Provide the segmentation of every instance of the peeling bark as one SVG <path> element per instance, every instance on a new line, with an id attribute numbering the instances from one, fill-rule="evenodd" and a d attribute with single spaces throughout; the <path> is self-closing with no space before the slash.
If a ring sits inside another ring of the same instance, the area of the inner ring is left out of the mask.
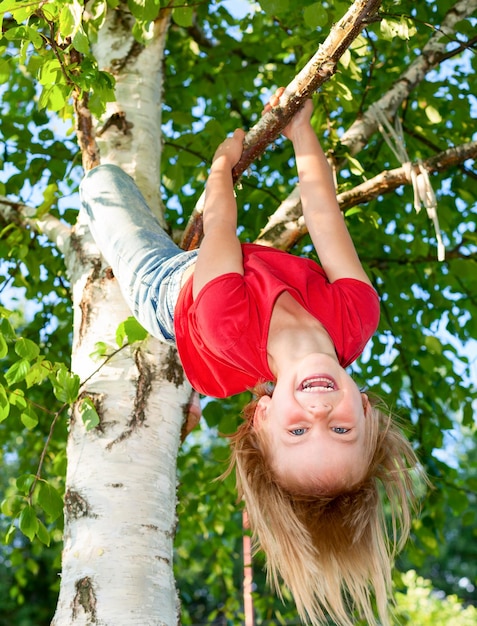
<path id="1" fill-rule="evenodd" d="M 82 162 L 85 173 L 100 164 L 100 152 L 96 140 L 92 116 L 88 106 L 88 96 L 84 95 L 80 99 L 77 95 L 74 100 L 76 133 L 78 142 L 82 155 Z"/>
<path id="2" fill-rule="evenodd" d="M 90 577 L 84 577 L 75 583 L 76 594 L 73 601 L 72 610 L 72 619 L 76 621 L 79 613 L 83 611 L 88 621 L 88 624 L 97 624 L 96 613 L 96 604 L 97 602 L 93 583 Z"/>

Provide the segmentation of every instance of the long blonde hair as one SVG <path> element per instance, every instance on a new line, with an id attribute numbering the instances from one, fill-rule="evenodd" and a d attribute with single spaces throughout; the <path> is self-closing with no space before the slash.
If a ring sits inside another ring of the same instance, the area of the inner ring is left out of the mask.
<path id="1" fill-rule="evenodd" d="M 253 418 L 259 397 L 268 391 L 262 387 L 256 391 L 257 398 L 244 408 L 245 421 L 231 438 L 232 452 L 230 471 L 235 465 L 238 496 L 244 499 L 256 551 L 261 548 L 265 553 L 268 581 L 279 595 L 281 579 L 292 593 L 301 619 L 316 626 L 327 622 L 327 615 L 342 626 L 353 626 L 351 613 L 356 610 L 370 626 L 378 624 L 373 609 L 373 596 L 382 625 L 389 624 L 388 603 L 391 593 L 391 569 L 396 552 L 402 548 L 409 534 L 415 497 L 414 482 L 410 469 L 417 466 L 417 459 L 409 443 L 394 423 L 390 413 L 379 409 L 374 401 L 369 409 L 367 430 L 368 470 L 360 483 L 339 494 L 303 495 L 281 485 L 274 474 L 266 442 L 253 425 Z M 389 503 L 390 522 L 388 527 L 385 515 L 386 499 Z"/>

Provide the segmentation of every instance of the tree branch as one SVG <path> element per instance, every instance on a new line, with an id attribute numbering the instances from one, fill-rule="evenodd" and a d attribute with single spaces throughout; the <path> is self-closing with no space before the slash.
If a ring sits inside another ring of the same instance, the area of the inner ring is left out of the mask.
<path id="1" fill-rule="evenodd" d="M 0 216 L 8 223 L 12 223 L 22 227 L 28 227 L 37 233 L 46 235 L 51 242 L 64 254 L 66 252 L 71 235 L 71 228 L 52 215 L 48 214 L 39 219 L 35 218 L 36 209 L 22 203 L 16 202 L 0 195 Z"/>
<path id="2" fill-rule="evenodd" d="M 387 92 L 371 106 L 367 109 L 365 113 L 351 125 L 341 138 L 340 143 L 346 147 L 351 155 L 357 154 L 367 143 L 369 139 L 378 129 L 378 124 L 374 111 L 375 107 L 380 108 L 391 122 L 399 107 L 412 91 L 424 78 L 428 72 L 439 65 L 448 55 L 447 47 L 449 35 L 454 33 L 457 25 L 460 21 L 472 15 L 477 9 L 477 0 L 458 0 L 445 16 L 439 30 L 434 33 L 422 50 L 420 54 L 401 75 Z M 443 37 L 444 33 L 448 37 Z"/>
<path id="3" fill-rule="evenodd" d="M 288 198 L 281 204 L 257 238 L 256 243 L 275 247 L 284 250 L 290 249 L 307 231 L 302 212 L 298 188 L 295 188 Z M 410 185 L 409 169 L 405 167 L 400 167 L 392 170 L 387 170 L 351 190 L 338 194 L 337 198 L 341 209 L 345 210 L 357 205 L 366 203 L 380 195 L 391 192 L 403 185 Z M 477 157 L 477 140 L 439 153 L 422 162 L 421 165 L 431 173 L 444 171 L 465 161 Z"/>
<path id="4" fill-rule="evenodd" d="M 400 186 L 406 184 L 412 184 L 408 174 L 409 170 L 405 166 L 391 170 L 384 171 L 375 177 L 359 185 L 353 189 L 338 195 L 338 201 L 342 210 L 345 210 L 351 207 L 368 202 L 382 194 L 391 192 Z M 460 146 L 451 148 L 436 155 L 422 162 L 422 164 L 429 173 L 440 172 L 462 163 L 468 159 L 473 159 L 477 157 L 477 141 L 472 141 L 464 144 Z"/>
<path id="5" fill-rule="evenodd" d="M 258 123 L 250 129 L 245 138 L 243 155 L 233 170 L 233 177 L 235 182 L 255 159 L 261 155 L 265 150 L 279 135 L 303 104 L 305 100 L 335 73 L 338 61 L 364 27 L 372 21 L 382 0 L 356 0 L 344 16 L 333 26 L 328 37 L 312 58 L 285 89 L 280 105 L 262 117 Z M 199 244 L 202 234 L 202 202 L 199 201 L 185 230 L 181 246 L 185 250 L 196 248 Z"/>
<path id="6" fill-rule="evenodd" d="M 458 0 L 445 16 L 439 29 L 428 41 L 421 53 L 386 93 L 371 106 L 366 111 L 360 118 L 355 121 L 343 135 L 340 142 L 347 147 L 350 154 L 356 154 L 365 146 L 371 136 L 378 128 L 377 120 L 374 111 L 375 106 L 384 111 L 388 119 L 392 119 L 401 104 L 424 78 L 426 74 L 448 56 L 446 48 L 448 38 L 443 39 L 443 32 L 447 35 L 453 34 L 459 22 L 473 13 L 477 7 L 477 0 Z M 280 206 L 265 228 L 260 234 L 257 241 L 264 245 L 272 245 L 281 249 L 290 249 L 307 231 L 301 213 L 301 205 L 299 201 L 299 194 L 294 191 Z M 353 203 L 342 207 L 348 208 L 361 202 L 357 200 Z M 393 189 L 407 182 L 403 178 Z M 386 177 L 387 173 L 383 172 L 380 176 Z M 351 190 L 349 194 L 353 194 L 356 190 Z M 435 169 L 431 171 L 443 171 Z"/>

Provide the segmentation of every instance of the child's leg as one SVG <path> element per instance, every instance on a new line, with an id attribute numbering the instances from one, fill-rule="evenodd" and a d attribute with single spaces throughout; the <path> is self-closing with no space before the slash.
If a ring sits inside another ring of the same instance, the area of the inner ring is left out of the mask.
<path id="1" fill-rule="evenodd" d="M 185 252 L 176 246 L 160 226 L 146 204 L 143 197 L 132 179 L 118 167 L 108 164 L 94 168 L 84 178 L 80 188 L 82 204 L 88 216 L 89 225 L 95 241 L 113 270 L 126 300 L 135 316 L 149 332 L 160 339 L 170 341 L 174 339 L 172 316 L 180 285 L 180 279 L 184 270 L 195 261 L 197 251 Z"/>

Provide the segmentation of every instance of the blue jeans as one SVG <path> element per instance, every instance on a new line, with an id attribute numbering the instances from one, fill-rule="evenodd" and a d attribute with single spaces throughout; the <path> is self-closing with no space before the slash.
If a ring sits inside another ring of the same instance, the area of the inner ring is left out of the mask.
<path id="1" fill-rule="evenodd" d="M 174 344 L 175 338 L 173 324 L 174 311 L 181 286 L 181 281 L 184 271 L 196 261 L 198 250 L 182 251 L 163 230 L 151 212 L 134 181 L 119 167 L 106 163 L 93 169 L 84 178 L 80 187 L 80 195 L 83 208 L 86 212 L 92 234 L 99 248 L 112 268 L 125 299 L 133 314 L 150 334 L 167 343 Z"/>

